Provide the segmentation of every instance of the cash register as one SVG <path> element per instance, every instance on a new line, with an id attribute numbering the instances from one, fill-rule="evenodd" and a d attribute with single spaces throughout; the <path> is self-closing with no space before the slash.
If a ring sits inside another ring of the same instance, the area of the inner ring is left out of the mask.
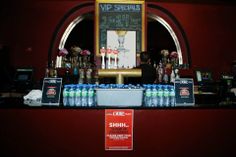
<path id="1" fill-rule="evenodd" d="M 217 83 L 213 80 L 212 73 L 210 70 L 203 69 L 199 69 L 195 71 L 196 75 L 196 85 L 198 86 L 198 90 L 202 92 L 208 93 L 212 92 L 210 93 L 216 93 L 217 91 Z"/>
<path id="2" fill-rule="evenodd" d="M 23 96 L 29 92 L 33 87 L 33 68 L 17 68 L 16 70 L 15 68 L 15 73 L 13 76 L 11 83 L 9 84 L 9 88 L 0 91 L 0 102 L 1 106 L 6 104 L 7 106 L 14 104 L 16 105 L 22 102 L 23 102 Z"/>
<path id="3" fill-rule="evenodd" d="M 20 92 L 25 92 L 31 89 L 32 89 L 33 81 L 33 68 L 17 68 L 15 74 L 14 80 L 13 89 Z"/>
<path id="4" fill-rule="evenodd" d="M 213 79 L 213 75 L 211 70 L 205 69 L 199 69 L 195 70 L 195 72 L 196 77 L 195 78 L 195 98 L 196 104 L 211 105 L 218 105 L 219 101 L 220 101 L 218 97 L 219 86 L 219 82 L 214 81 Z"/>

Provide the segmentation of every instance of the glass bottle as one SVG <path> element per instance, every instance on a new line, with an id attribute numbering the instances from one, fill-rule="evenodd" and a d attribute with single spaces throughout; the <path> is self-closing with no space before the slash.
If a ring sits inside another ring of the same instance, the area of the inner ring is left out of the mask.
<path id="1" fill-rule="evenodd" d="M 45 72 L 45 77 L 44 75 L 45 78 L 49 77 L 49 71 L 48 62 L 46 65 Z"/>

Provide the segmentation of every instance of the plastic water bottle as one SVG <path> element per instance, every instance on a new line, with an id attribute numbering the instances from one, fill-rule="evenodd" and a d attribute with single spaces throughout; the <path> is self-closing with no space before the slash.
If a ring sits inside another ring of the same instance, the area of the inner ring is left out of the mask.
<path id="1" fill-rule="evenodd" d="M 98 88 L 98 85 L 96 84 L 93 85 L 94 91 L 94 106 L 98 105 L 97 104 L 97 94 L 95 89 Z"/>
<path id="2" fill-rule="evenodd" d="M 74 106 L 75 104 L 74 98 L 75 94 L 75 86 L 74 85 L 70 85 L 69 92 L 69 106 Z"/>
<path id="3" fill-rule="evenodd" d="M 67 90 L 69 90 L 68 85 L 64 85 L 63 94 L 63 105 L 65 106 L 69 106 L 69 102 L 68 99 L 69 95 L 69 91 Z"/>
<path id="4" fill-rule="evenodd" d="M 169 92 L 168 87 L 166 84 L 164 87 L 163 98 L 164 103 L 163 101 L 163 103 L 165 107 L 168 107 L 169 105 Z"/>
<path id="5" fill-rule="evenodd" d="M 77 86 L 76 84 L 75 95 L 75 106 L 81 106 L 81 92 L 82 94 L 81 90 L 81 86 L 78 84 Z"/>
<path id="6" fill-rule="evenodd" d="M 145 101 L 146 103 L 146 84 L 144 84 L 142 85 L 144 89 L 142 101 L 143 106 L 146 106 Z"/>
<path id="7" fill-rule="evenodd" d="M 154 107 L 157 107 L 158 103 L 157 92 L 157 86 L 156 85 L 152 85 L 152 93 L 151 97 L 152 101 L 152 105 L 150 106 Z"/>
<path id="8" fill-rule="evenodd" d="M 170 93 L 169 92 L 170 101 L 170 107 L 174 107 L 175 105 L 175 93 L 174 86 L 169 86 L 170 88 L 169 87 Z"/>
<path id="9" fill-rule="evenodd" d="M 147 85 L 146 87 L 145 98 L 146 96 L 145 101 L 145 106 L 147 107 L 151 107 L 151 101 L 152 103 L 151 96 L 152 96 L 151 93 L 152 95 L 151 89 L 151 85 Z"/>
<path id="10" fill-rule="evenodd" d="M 158 106 L 162 107 L 163 105 L 163 92 L 162 85 L 159 85 L 158 87 L 157 94 L 158 102 Z"/>
<path id="11" fill-rule="evenodd" d="M 84 84 L 82 88 L 81 101 L 81 106 L 84 106 L 82 107 L 87 106 L 87 97 L 88 93 L 87 90 L 87 86 Z"/>
<path id="12" fill-rule="evenodd" d="M 94 106 L 94 90 L 93 85 L 89 85 L 88 88 L 88 93 L 87 100 L 88 100 L 87 103 L 89 104 L 87 104 L 89 107 Z"/>

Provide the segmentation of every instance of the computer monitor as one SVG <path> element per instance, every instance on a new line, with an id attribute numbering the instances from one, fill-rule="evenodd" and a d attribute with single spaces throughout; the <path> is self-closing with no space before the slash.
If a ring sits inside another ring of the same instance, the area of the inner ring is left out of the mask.
<path id="1" fill-rule="evenodd" d="M 33 68 L 17 68 L 15 73 L 14 82 L 13 88 L 15 88 L 15 90 L 19 90 L 24 91 L 32 88 L 33 76 Z"/>
<path id="2" fill-rule="evenodd" d="M 24 82 L 27 81 L 31 81 L 32 80 L 33 70 L 32 68 L 18 68 L 17 70 L 16 68 L 15 81 L 20 81 Z"/>
<path id="3" fill-rule="evenodd" d="M 196 77 L 196 81 L 199 83 L 203 83 L 212 82 L 213 78 L 212 77 L 212 72 L 210 70 L 206 70 L 198 69 L 199 70 L 195 70 Z"/>

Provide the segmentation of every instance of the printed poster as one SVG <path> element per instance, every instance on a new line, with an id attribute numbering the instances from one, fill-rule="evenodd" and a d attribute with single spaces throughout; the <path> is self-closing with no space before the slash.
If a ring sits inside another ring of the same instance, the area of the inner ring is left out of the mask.
<path id="1" fill-rule="evenodd" d="M 62 81 L 62 78 L 44 78 L 42 90 L 42 99 L 41 101 L 42 105 L 56 105 L 58 106 L 60 102 L 60 97 Z"/>
<path id="2" fill-rule="evenodd" d="M 175 79 L 175 84 L 174 82 L 175 88 L 176 105 L 177 106 L 193 106 L 195 104 L 194 93 L 194 82 L 192 78 L 181 78 L 179 79 Z"/>
<path id="3" fill-rule="evenodd" d="M 105 111 L 105 150 L 133 150 L 133 115 L 134 111 L 131 109 L 108 109 L 106 110 Z"/>

